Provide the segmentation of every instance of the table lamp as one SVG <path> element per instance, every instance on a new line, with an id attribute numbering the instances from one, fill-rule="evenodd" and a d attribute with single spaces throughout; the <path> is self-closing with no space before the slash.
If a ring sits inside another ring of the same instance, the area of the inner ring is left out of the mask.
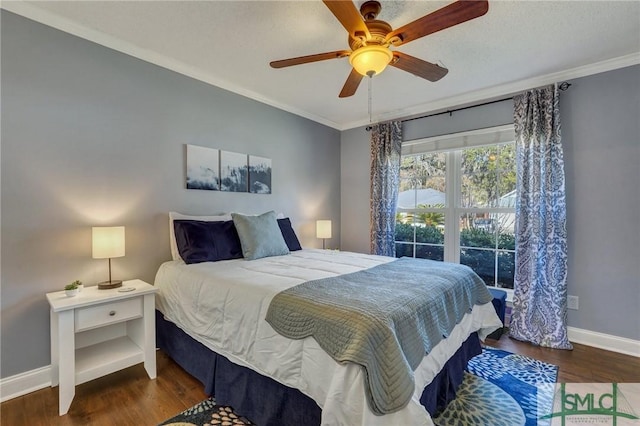
<path id="1" fill-rule="evenodd" d="M 316 225 L 316 234 L 317 238 L 323 238 L 323 249 L 325 249 L 325 240 L 328 238 L 332 238 L 332 225 L 331 220 L 317 220 Z"/>
<path id="2" fill-rule="evenodd" d="M 111 258 L 122 257 L 125 255 L 125 226 L 116 226 L 114 227 L 92 227 L 92 258 L 99 259 L 109 258 L 109 280 L 98 283 L 98 289 L 110 289 L 122 286 L 122 280 L 113 281 L 111 275 Z"/>

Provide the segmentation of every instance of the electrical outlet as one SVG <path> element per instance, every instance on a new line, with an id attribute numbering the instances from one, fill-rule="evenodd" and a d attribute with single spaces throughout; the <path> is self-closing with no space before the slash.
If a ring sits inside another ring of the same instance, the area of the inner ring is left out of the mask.
<path id="1" fill-rule="evenodd" d="M 579 309 L 579 300 L 578 296 L 573 296 L 569 295 L 567 301 L 567 305 L 568 309 L 577 310 Z"/>

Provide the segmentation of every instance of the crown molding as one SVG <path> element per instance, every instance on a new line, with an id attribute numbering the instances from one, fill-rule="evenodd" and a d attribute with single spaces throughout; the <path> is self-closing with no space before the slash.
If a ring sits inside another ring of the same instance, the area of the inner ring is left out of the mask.
<path id="1" fill-rule="evenodd" d="M 558 72 L 548 74 L 501 85 L 427 103 L 422 104 L 409 108 L 399 110 L 375 117 L 377 122 L 409 118 L 421 115 L 467 105 L 471 105 L 502 97 L 508 96 L 537 87 L 596 74 L 635 65 L 640 64 L 640 52 L 631 54 Z M 344 125 L 340 130 L 345 130 L 357 127 L 366 126 L 370 124 L 368 120 L 361 120 Z"/>
<path id="2" fill-rule="evenodd" d="M 1 8 L 46 25 L 167 69 L 279 109 L 302 117 L 341 131 L 369 125 L 370 121 L 366 119 L 340 124 L 292 106 L 284 104 L 233 84 L 225 80 L 214 77 L 200 69 L 101 32 L 86 27 L 20 0 L 2 1 L 0 3 Z M 570 69 L 492 87 L 407 108 L 401 109 L 375 117 L 376 122 L 408 118 L 456 107 L 482 102 L 500 97 L 509 96 L 522 91 L 560 81 L 573 79 L 640 64 L 640 51 L 628 55 Z"/>

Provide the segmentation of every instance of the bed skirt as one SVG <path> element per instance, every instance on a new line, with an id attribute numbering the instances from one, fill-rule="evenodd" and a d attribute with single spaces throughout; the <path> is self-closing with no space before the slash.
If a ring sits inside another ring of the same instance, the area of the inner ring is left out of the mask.
<path id="1" fill-rule="evenodd" d="M 231 406 L 239 413 L 261 426 L 276 425 L 280 426 L 295 425 L 320 425 L 321 417 L 321 408 L 310 398 L 298 390 L 281 384 L 248 368 L 232 363 L 225 357 L 215 353 L 185 333 L 173 323 L 164 319 L 163 314 L 156 310 L 156 346 L 162 350 L 186 371 L 202 383 L 206 394 L 214 396 L 218 404 Z M 473 333 L 461 346 L 429 385 L 424 389 L 420 402 L 431 415 L 436 414 L 455 398 L 456 390 L 461 383 L 468 360 L 481 353 L 481 346 L 477 333 Z"/>

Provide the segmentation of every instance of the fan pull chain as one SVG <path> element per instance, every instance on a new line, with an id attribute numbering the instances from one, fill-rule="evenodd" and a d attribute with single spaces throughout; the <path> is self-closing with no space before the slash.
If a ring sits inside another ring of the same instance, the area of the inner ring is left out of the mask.
<path id="1" fill-rule="evenodd" d="M 370 74 L 368 81 L 368 107 L 369 121 L 371 125 L 372 123 L 372 77 Z"/>

